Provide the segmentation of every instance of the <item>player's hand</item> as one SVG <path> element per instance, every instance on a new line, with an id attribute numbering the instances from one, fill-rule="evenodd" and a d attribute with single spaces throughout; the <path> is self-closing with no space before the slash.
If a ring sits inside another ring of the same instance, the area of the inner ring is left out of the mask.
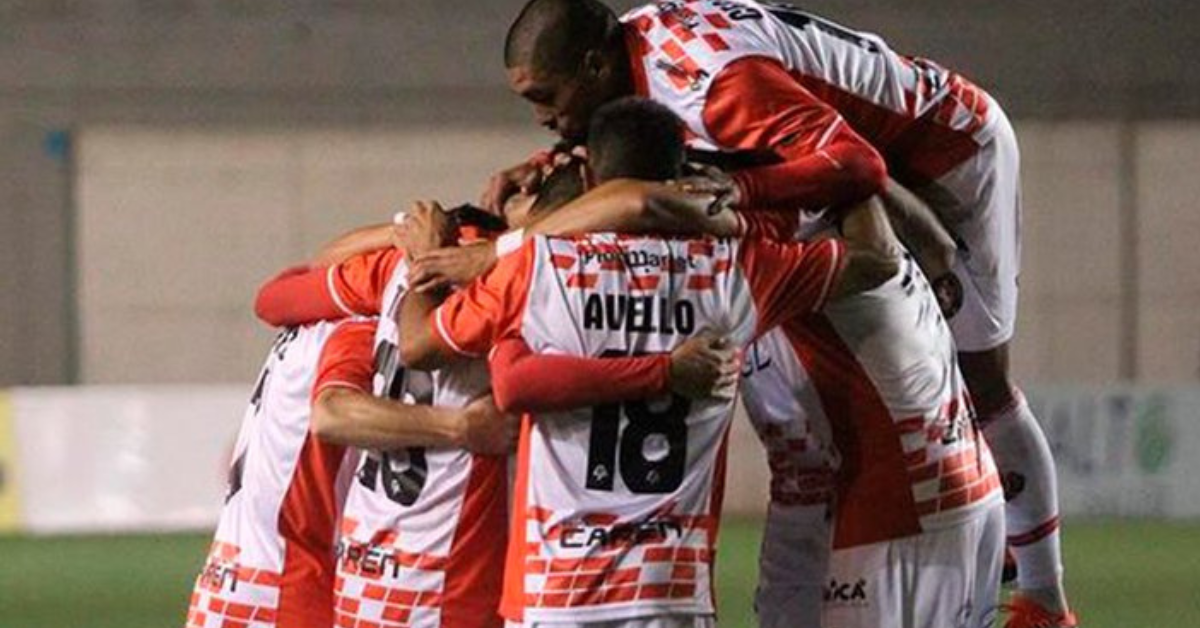
<path id="1" fill-rule="evenodd" d="M 408 274 L 410 289 L 419 292 L 428 292 L 447 287 L 466 284 L 488 271 L 496 262 L 495 245 L 491 242 L 482 242 L 458 247 L 449 247 L 431 251 L 410 262 Z"/>
<path id="2" fill-rule="evenodd" d="M 530 160 L 493 174 L 490 178 L 480 201 L 481 207 L 498 216 L 504 216 L 503 210 L 506 200 L 511 196 L 519 192 L 531 194 L 539 190 L 544 174 L 543 166 Z"/>
<path id="3" fill-rule="evenodd" d="M 394 229 L 395 241 L 405 252 L 410 261 L 415 260 L 432 251 L 452 244 L 456 241 L 453 221 L 437 201 L 416 201 L 397 223 Z"/>
<path id="4" fill-rule="evenodd" d="M 506 414 L 499 411 L 494 402 L 493 397 L 489 394 L 476 399 L 465 407 L 462 414 L 463 423 L 461 443 L 464 448 L 474 453 L 486 455 L 508 455 L 514 451 L 519 430 L 519 416 Z"/>
<path id="5" fill-rule="evenodd" d="M 732 398 L 740 371 L 738 352 L 731 347 L 727 339 L 706 333 L 695 336 L 677 347 L 671 352 L 670 383 L 672 392 L 691 399 L 699 399 L 711 397 Z"/>
<path id="6" fill-rule="evenodd" d="M 953 271 L 947 271 L 933 278 L 931 285 L 943 316 L 947 320 L 952 319 L 962 307 L 964 295 L 961 281 Z"/>
<path id="7" fill-rule="evenodd" d="M 684 178 L 680 180 L 679 185 L 683 191 L 696 194 L 705 194 L 712 195 L 714 200 L 709 206 L 709 214 L 713 215 L 725 210 L 731 210 L 740 205 L 742 198 L 741 189 L 730 175 L 715 167 L 709 166 L 703 166 L 699 175 Z"/>

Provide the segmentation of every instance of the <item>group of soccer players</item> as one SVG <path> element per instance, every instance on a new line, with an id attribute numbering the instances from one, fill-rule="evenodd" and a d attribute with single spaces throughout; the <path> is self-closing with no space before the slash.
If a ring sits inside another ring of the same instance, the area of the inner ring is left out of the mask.
<path id="1" fill-rule="evenodd" d="M 187 611 L 188 627 L 611 626 L 715 626 L 713 571 L 726 465 L 727 436 L 737 397 L 742 399 L 772 472 L 755 609 L 763 627 L 986 627 L 996 622 L 1006 545 L 1016 568 L 1016 589 L 1005 603 L 1008 628 L 1075 627 L 1063 590 L 1053 463 L 1044 436 L 1006 371 L 1016 312 L 1020 211 L 1017 146 L 998 102 L 970 82 L 928 60 L 900 56 L 880 39 L 786 6 L 743 0 L 674 0 L 647 5 L 619 18 L 597 0 L 530 0 L 511 26 L 503 49 L 510 86 L 563 141 L 490 179 L 481 211 L 418 202 L 395 223 L 346 233 L 303 266 L 283 271 L 260 289 L 255 312 L 281 332 L 261 372 L 237 442 L 219 529 Z"/>

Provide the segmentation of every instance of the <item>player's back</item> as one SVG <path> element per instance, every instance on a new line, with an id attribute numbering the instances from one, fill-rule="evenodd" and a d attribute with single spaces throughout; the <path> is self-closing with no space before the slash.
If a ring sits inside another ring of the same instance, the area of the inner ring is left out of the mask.
<path id="1" fill-rule="evenodd" d="M 755 98 L 754 94 L 726 92 L 722 74 L 736 62 L 758 58 L 776 61 L 808 91 L 837 110 L 855 130 L 902 169 L 931 179 L 977 149 L 970 138 L 983 127 L 990 101 L 987 95 L 962 77 L 926 59 L 906 57 L 892 50 L 881 37 L 845 27 L 783 3 L 761 3 L 750 0 L 702 0 L 695 2 L 661 2 L 634 9 L 621 19 L 633 27 L 635 76 L 644 78 L 646 95 L 668 105 L 687 122 L 692 147 L 706 149 L 751 148 L 727 145 L 740 131 L 714 127 L 729 121 L 713 116 L 709 103 L 739 98 Z"/>
<path id="2" fill-rule="evenodd" d="M 338 544 L 337 625 L 401 623 L 407 625 L 477 628 L 500 625 L 498 613 L 507 495 L 506 459 L 478 455 L 457 447 L 409 447 L 395 451 L 364 451 L 348 495 Z M 487 393 L 489 386 L 486 364 L 479 360 L 459 362 L 429 374 L 404 369 L 398 362 L 396 313 L 407 288 L 407 262 L 384 259 L 379 262 L 381 272 L 390 272 L 380 300 L 380 321 L 376 330 L 373 393 L 381 397 L 456 409 Z M 386 257 L 400 257 L 398 250 Z"/>
<path id="3" fill-rule="evenodd" d="M 523 601 L 526 621 L 601 621 L 667 613 L 711 614 L 710 570 L 719 514 L 725 437 L 732 410 L 731 399 L 690 400 L 673 396 L 527 417 L 519 457 L 514 525 L 505 606 L 511 617 Z M 669 351 L 690 336 L 709 329 L 741 343 L 749 341 L 755 326 L 750 290 L 735 266 L 736 242 L 714 240 L 672 240 L 597 234 L 574 239 L 538 239 L 520 334 L 535 351 L 593 356 L 638 354 Z"/>
<path id="4" fill-rule="evenodd" d="M 839 475 L 838 519 L 834 542 L 839 546 L 857 545 L 915 534 L 970 519 L 1000 499 L 999 479 L 987 447 L 977 433 L 952 336 L 925 277 L 911 257 L 906 255 L 900 274 L 875 289 L 830 302 L 822 312 L 782 326 L 819 396 L 843 463 Z"/>
<path id="5" fill-rule="evenodd" d="M 320 443 L 310 435 L 311 400 L 323 349 L 338 328 L 339 323 L 321 323 L 285 329 L 276 339 L 256 383 L 238 435 L 225 503 L 205 568 L 197 580 L 188 617 L 188 626 L 220 626 L 226 618 L 237 621 L 253 620 L 264 625 L 312 626 L 332 622 L 333 536 L 341 506 L 338 495 L 344 494 L 345 475 L 338 481 L 346 448 Z"/>

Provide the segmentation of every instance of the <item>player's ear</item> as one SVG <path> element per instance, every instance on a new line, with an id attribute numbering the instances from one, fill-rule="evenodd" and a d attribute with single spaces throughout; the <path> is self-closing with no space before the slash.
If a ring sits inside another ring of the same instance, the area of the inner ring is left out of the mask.
<path id="1" fill-rule="evenodd" d="M 609 71 L 608 65 L 603 55 L 597 50 L 590 50 L 585 53 L 582 68 L 582 77 L 589 80 L 603 79 Z"/>

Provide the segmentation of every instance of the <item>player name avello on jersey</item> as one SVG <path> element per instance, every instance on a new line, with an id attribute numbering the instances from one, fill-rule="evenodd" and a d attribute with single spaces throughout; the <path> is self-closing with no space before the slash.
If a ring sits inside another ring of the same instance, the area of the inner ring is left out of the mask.
<path id="1" fill-rule="evenodd" d="M 686 299 L 673 300 L 656 296 L 635 296 L 591 293 L 586 296 L 583 320 L 584 328 L 590 330 L 689 335 L 695 330 L 695 305 Z"/>

